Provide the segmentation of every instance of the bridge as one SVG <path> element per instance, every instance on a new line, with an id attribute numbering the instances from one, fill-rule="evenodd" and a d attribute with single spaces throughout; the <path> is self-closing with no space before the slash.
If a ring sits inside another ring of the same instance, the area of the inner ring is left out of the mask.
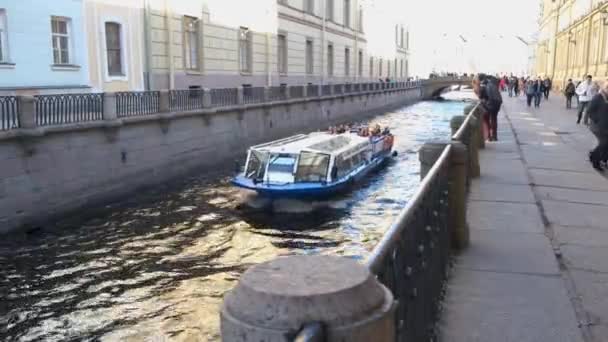
<path id="1" fill-rule="evenodd" d="M 432 99 L 437 97 L 445 91 L 453 86 L 470 86 L 472 81 L 472 77 L 456 76 L 451 77 L 441 77 L 429 79 L 423 81 L 424 87 L 423 99 Z"/>

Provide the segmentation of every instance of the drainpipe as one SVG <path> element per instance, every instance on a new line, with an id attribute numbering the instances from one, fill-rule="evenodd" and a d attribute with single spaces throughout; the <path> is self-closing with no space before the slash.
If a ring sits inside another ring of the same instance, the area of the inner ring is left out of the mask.
<path id="1" fill-rule="evenodd" d="M 327 10 L 326 7 L 326 0 L 322 0 L 322 33 L 321 64 L 321 85 L 325 85 L 326 61 L 325 62 L 326 55 L 326 15 Z"/>
<path id="2" fill-rule="evenodd" d="M 174 66 L 173 43 L 173 24 L 172 26 L 173 16 L 169 4 L 169 0 L 164 0 L 166 21 L 168 34 L 168 44 L 167 51 L 168 49 L 169 69 L 169 89 L 171 90 L 175 88 L 175 73 Z"/>
<path id="3" fill-rule="evenodd" d="M 149 0 L 144 0 L 144 43 L 145 63 L 146 77 L 144 86 L 146 90 L 152 90 L 151 71 L 152 67 L 151 66 L 151 53 L 152 55 L 151 46 L 151 29 L 150 25 L 151 21 L 150 14 L 151 16 L 150 4 Z"/>
<path id="4" fill-rule="evenodd" d="M 271 59 L 271 34 L 267 32 L 265 36 L 266 40 L 265 54 L 266 56 L 266 69 L 267 75 L 266 86 L 270 87 L 272 84 L 272 80 Z"/>
<path id="5" fill-rule="evenodd" d="M 559 25 L 559 9 L 556 9 L 555 22 L 555 26 L 554 35 L 553 40 L 554 38 L 553 51 L 553 59 L 551 76 L 551 80 L 554 80 L 556 64 L 557 56 L 557 37 Z"/>

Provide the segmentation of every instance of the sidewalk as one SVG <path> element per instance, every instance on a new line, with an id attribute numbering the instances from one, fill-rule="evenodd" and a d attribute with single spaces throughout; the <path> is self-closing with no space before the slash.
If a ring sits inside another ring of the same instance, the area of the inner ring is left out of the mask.
<path id="1" fill-rule="evenodd" d="M 490 341 L 608 341 L 608 180 L 594 170 L 587 161 L 587 152 L 594 146 L 595 140 L 584 126 L 575 124 L 576 110 L 565 111 L 562 96 L 542 103 L 540 109 L 528 108 L 523 98 L 513 99 L 506 97 L 499 119 L 499 142 L 489 143 L 479 156 L 483 176 L 473 181 L 468 205 L 468 221 L 471 231 L 471 246 L 458 257 L 450 279 L 441 324 L 441 341 L 451 342 Z"/>

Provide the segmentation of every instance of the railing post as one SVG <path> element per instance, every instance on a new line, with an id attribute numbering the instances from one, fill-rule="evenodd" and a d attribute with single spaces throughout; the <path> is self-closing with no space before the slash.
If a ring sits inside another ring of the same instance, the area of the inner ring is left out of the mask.
<path id="1" fill-rule="evenodd" d="M 244 90 L 242 86 L 238 86 L 240 87 L 237 87 L 237 103 L 238 105 L 242 105 L 244 102 Z"/>
<path id="2" fill-rule="evenodd" d="M 304 85 L 302 85 L 302 98 L 307 98 L 308 96 L 308 85 L 306 84 Z"/>
<path id="3" fill-rule="evenodd" d="M 18 96 L 19 108 L 18 116 L 20 128 L 27 129 L 32 129 L 37 126 L 36 121 L 36 101 L 34 96 L 28 95 Z"/>
<path id="4" fill-rule="evenodd" d="M 449 179 L 450 177 L 448 198 L 450 230 L 451 238 L 451 244 L 455 249 L 460 250 L 466 248 L 469 243 L 469 228 L 466 221 L 467 213 L 467 169 L 468 162 L 466 146 L 458 141 L 452 141 L 452 152 L 450 158 Z"/>
<path id="5" fill-rule="evenodd" d="M 159 100 L 159 112 L 161 113 L 165 113 L 170 111 L 170 91 L 168 90 L 162 90 L 158 93 L 160 93 Z"/>
<path id="6" fill-rule="evenodd" d="M 474 109 L 473 116 L 474 114 L 478 121 L 477 133 L 478 145 L 479 149 L 485 149 L 485 140 L 483 126 L 483 111 L 480 106 L 476 106 L 475 111 Z"/>
<path id="7" fill-rule="evenodd" d="M 332 88 L 333 88 L 332 93 L 332 95 L 340 95 L 344 94 L 344 88 L 343 84 L 334 84 Z"/>
<path id="8" fill-rule="evenodd" d="M 103 100 L 103 120 L 112 121 L 117 119 L 117 102 L 116 93 L 112 92 L 104 93 Z"/>
<path id="9" fill-rule="evenodd" d="M 269 86 L 265 86 L 263 92 L 263 102 L 266 103 L 270 102 L 271 94 L 270 95 L 271 89 Z"/>
<path id="10" fill-rule="evenodd" d="M 284 98 L 285 100 L 289 100 L 291 96 L 290 97 L 291 86 L 287 85 L 286 85 L 284 89 Z"/>
<path id="11" fill-rule="evenodd" d="M 462 142 L 465 146 L 467 150 L 468 158 L 468 174 L 467 185 L 471 178 L 477 178 L 480 174 L 480 170 L 478 156 L 476 155 L 477 151 L 474 146 L 476 143 L 475 138 L 472 131 L 476 129 L 476 122 L 469 121 L 469 127 L 466 127 L 465 133 L 462 137 Z M 450 124 L 452 132 L 452 135 L 454 135 L 464 123 L 466 119 L 466 116 L 461 115 L 452 117 Z M 474 120 L 473 116 L 470 120 Z"/>
<path id="12" fill-rule="evenodd" d="M 470 169 L 471 174 L 470 175 L 471 178 L 478 178 L 481 173 L 479 159 L 478 137 L 479 131 L 478 127 L 480 123 L 476 116 L 471 113 L 471 117 L 469 123 L 470 127 L 468 137 L 469 142 L 468 149 L 469 147 L 470 164 L 471 168 Z"/>
<path id="13" fill-rule="evenodd" d="M 204 88 L 203 91 L 203 108 L 209 108 L 212 106 L 211 95 L 211 89 L 209 88 Z"/>
<path id="14" fill-rule="evenodd" d="M 306 336 L 329 342 L 346 341 L 361 342 L 365 341 L 392 342 L 395 338 L 394 300 L 390 291 L 378 281 L 368 268 L 352 259 L 318 255 L 320 256 L 294 256 L 284 257 L 253 266 L 242 275 L 237 286 L 225 296 L 220 315 L 222 341 L 286 341 L 297 340 L 302 329 L 319 323 L 325 328 L 320 331 L 325 336 Z"/>

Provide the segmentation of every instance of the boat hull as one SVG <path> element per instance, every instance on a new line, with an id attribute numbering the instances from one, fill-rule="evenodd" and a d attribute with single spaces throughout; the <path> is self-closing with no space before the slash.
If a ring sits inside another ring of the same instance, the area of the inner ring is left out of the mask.
<path id="1" fill-rule="evenodd" d="M 286 198 L 325 198 L 340 194 L 350 189 L 359 181 L 373 171 L 384 165 L 387 160 L 391 158 L 391 151 L 387 151 L 379 154 L 357 172 L 350 176 L 332 183 L 300 183 L 280 184 L 254 183 L 252 179 L 244 177 L 242 173 L 232 180 L 233 185 L 246 189 L 256 191 L 260 196 L 273 199 Z"/>

